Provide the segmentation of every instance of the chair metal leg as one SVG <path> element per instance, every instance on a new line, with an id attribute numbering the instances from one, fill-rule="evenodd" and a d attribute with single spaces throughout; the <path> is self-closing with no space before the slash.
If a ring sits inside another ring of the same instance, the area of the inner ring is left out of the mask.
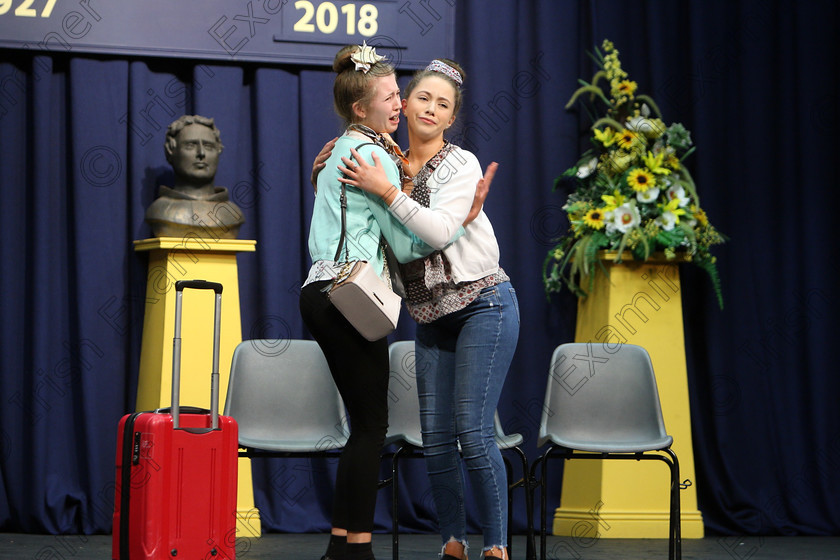
<path id="1" fill-rule="evenodd" d="M 679 462 L 676 454 L 671 448 L 660 450 L 669 456 L 639 453 L 634 455 L 609 453 L 586 455 L 566 452 L 560 455 L 566 459 L 581 459 L 604 460 L 614 459 L 637 460 L 641 459 L 660 460 L 668 464 L 671 474 L 671 481 L 669 507 L 669 560 L 681 560 L 681 513 L 680 496 L 681 484 L 679 478 Z M 547 546 L 547 525 L 546 521 L 547 499 L 547 482 L 548 460 L 551 453 L 560 449 L 556 446 L 549 446 L 542 456 L 538 457 L 531 466 L 531 487 L 534 492 L 539 486 L 540 492 L 540 539 L 539 560 L 546 560 Z M 539 465 L 541 472 L 539 480 L 534 477 Z M 533 493 L 530 501 L 533 503 Z"/>
<path id="2" fill-rule="evenodd" d="M 513 496 L 512 491 L 521 486 L 525 494 L 525 506 L 527 521 L 527 535 L 525 556 L 527 560 L 533 560 L 534 556 L 534 511 L 531 493 L 531 473 L 528 467 L 528 458 L 523 450 L 518 447 L 511 447 L 510 449 L 516 452 L 522 465 L 522 478 L 514 482 L 510 482 L 512 478 L 512 471 L 507 459 L 505 459 L 505 464 L 508 470 L 508 556 L 512 556 L 511 549 L 512 538 L 511 525 L 513 518 Z"/>
<path id="3" fill-rule="evenodd" d="M 392 560 L 399 560 L 399 536 L 398 505 L 398 464 L 399 458 L 405 448 L 401 446 L 394 454 L 392 458 L 392 546 Z"/>
<path id="4" fill-rule="evenodd" d="M 669 448 L 664 450 L 671 458 L 669 465 L 671 469 L 671 486 L 669 542 L 669 558 L 673 560 L 681 560 L 681 517 L 680 492 L 681 487 L 680 480 L 678 459 L 676 453 Z"/>
<path id="5" fill-rule="evenodd" d="M 549 446 L 544 454 L 536 460 L 532 467 L 534 473 L 538 464 L 541 468 L 541 473 L 539 483 L 540 493 L 540 545 L 539 560 L 546 560 L 547 537 L 546 536 L 547 529 L 545 520 L 547 507 L 547 473 L 548 459 L 550 454 L 555 448 L 555 446 Z M 536 489 L 537 483 L 535 480 L 534 486 Z"/>
<path id="6" fill-rule="evenodd" d="M 514 484 L 511 483 L 513 476 L 512 466 L 509 460 L 503 456 L 503 461 L 505 466 L 507 483 L 507 507 L 508 511 L 507 520 L 507 539 L 508 557 L 512 556 L 512 524 L 513 514 L 513 492 Z"/>
<path id="7" fill-rule="evenodd" d="M 531 490 L 531 474 L 529 469 L 527 457 L 520 447 L 512 447 L 511 449 L 516 452 L 521 461 L 523 474 L 521 479 L 509 485 L 509 492 L 514 489 L 521 486 L 525 494 L 526 518 L 527 523 L 526 532 L 526 560 L 534 560 L 535 551 L 533 537 L 533 504 Z M 513 504 L 512 496 L 509 496 L 509 504 Z M 509 505 L 509 514 L 512 512 L 512 505 Z M 509 547 L 512 539 L 509 536 Z M 508 519 L 513 519 L 510 514 Z M 509 534 L 510 532 L 510 523 L 509 525 Z"/>
<path id="8" fill-rule="evenodd" d="M 531 465 L 529 471 L 529 478 L 528 487 L 530 507 L 529 514 L 531 529 L 529 539 L 530 541 L 528 545 L 532 549 L 532 553 L 535 557 L 537 552 L 536 549 L 535 535 L 536 525 L 533 517 L 534 495 L 538 487 L 542 488 L 542 481 L 536 478 L 536 471 L 538 466 L 542 460 L 542 456 L 538 456 Z M 534 557 L 529 556 L 528 559 L 530 560 Z"/>
<path id="9" fill-rule="evenodd" d="M 676 453 L 670 448 L 658 450 L 667 453 L 668 457 L 656 454 L 647 454 L 642 456 L 642 458 L 649 459 L 657 459 L 661 460 L 667 464 L 671 472 L 669 509 L 669 560 L 681 560 L 681 514 L 680 495 L 679 493 L 682 488 L 680 481 L 679 468 L 679 462 Z"/>
<path id="10" fill-rule="evenodd" d="M 541 524 L 540 539 L 540 559 L 545 560 L 547 557 L 546 526 L 547 492 L 547 475 L 548 453 L 543 458 L 541 473 L 541 496 L 540 519 Z"/>

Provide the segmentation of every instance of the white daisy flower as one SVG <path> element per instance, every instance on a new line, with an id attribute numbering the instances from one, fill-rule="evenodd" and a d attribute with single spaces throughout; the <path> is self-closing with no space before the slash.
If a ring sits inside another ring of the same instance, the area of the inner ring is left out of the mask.
<path id="1" fill-rule="evenodd" d="M 613 218 L 612 222 L 616 230 L 625 233 L 634 227 L 639 226 L 641 219 L 635 204 L 628 203 L 616 208 L 613 212 Z"/>

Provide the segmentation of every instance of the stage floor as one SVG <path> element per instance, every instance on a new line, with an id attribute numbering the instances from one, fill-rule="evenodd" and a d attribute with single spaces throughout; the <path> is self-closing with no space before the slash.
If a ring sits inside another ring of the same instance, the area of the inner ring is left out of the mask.
<path id="1" fill-rule="evenodd" d="M 835 560 L 840 558 L 840 537 L 708 537 L 683 541 L 682 551 L 684 560 Z M 0 534 L 0 560 L 107 560 L 111 558 L 111 537 L 107 535 L 85 536 L 58 536 L 15 534 Z M 549 560 L 599 560 L 603 559 L 642 560 L 667 557 L 667 540 L 609 539 L 589 540 L 549 537 L 547 549 Z M 237 545 L 237 560 L 317 560 L 323 554 L 328 538 L 325 534 L 269 534 L 259 539 L 241 539 Z M 436 560 L 440 539 L 434 535 L 400 535 L 400 558 L 415 560 Z M 390 535 L 377 533 L 374 537 L 374 551 L 378 560 L 391 560 Z M 524 560 L 525 536 L 514 536 L 513 560 Z M 481 537 L 472 537 L 473 546 L 480 546 Z M 471 558 L 479 557 L 474 551 Z"/>

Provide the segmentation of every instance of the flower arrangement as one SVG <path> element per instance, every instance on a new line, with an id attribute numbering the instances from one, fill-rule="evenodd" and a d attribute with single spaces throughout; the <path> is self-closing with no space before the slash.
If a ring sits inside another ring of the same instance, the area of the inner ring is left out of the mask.
<path id="1" fill-rule="evenodd" d="M 576 164 L 555 180 L 554 188 L 571 181 L 575 187 L 564 206 L 571 228 L 547 254 L 543 266 L 543 277 L 546 293 L 559 292 L 565 287 L 580 297 L 585 297 L 594 287 L 595 266 L 600 264 L 599 252 L 605 250 L 617 252 L 616 262 L 620 262 L 625 251 L 630 251 L 634 260 L 647 260 L 655 253 L 670 259 L 679 258 L 699 266 L 709 274 L 721 309 L 723 301 L 715 257 L 710 252 L 710 247 L 724 242 L 726 238 L 712 226 L 700 204 L 693 180 L 683 162 L 695 150 L 688 130 L 680 122 L 665 126 L 659 108 L 649 96 L 636 94 L 637 85 L 621 67 L 618 50 L 606 39 L 593 57 L 600 68 L 590 83 L 579 79 L 580 86 L 566 106 L 567 110 L 588 93 L 590 114 L 602 104 L 606 106 L 605 116 L 593 119 L 591 142 L 594 146 L 585 152 Z M 598 83 L 603 79 L 609 82 L 609 99 Z"/>

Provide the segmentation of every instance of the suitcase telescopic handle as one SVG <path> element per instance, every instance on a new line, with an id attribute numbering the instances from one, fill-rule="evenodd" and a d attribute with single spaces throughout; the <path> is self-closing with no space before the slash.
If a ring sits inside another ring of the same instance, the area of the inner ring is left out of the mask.
<path id="1" fill-rule="evenodd" d="M 176 282 L 176 292 L 182 291 L 186 288 L 193 289 L 199 289 L 212 290 L 217 294 L 221 294 L 223 290 L 223 287 L 221 283 L 205 281 L 206 280 L 180 280 Z"/>
<path id="2" fill-rule="evenodd" d="M 222 284 L 203 280 L 182 280 L 176 281 L 175 320 L 175 327 L 173 345 L 172 386 L 171 411 L 174 429 L 180 429 L 180 377 L 182 301 L 184 288 L 194 289 L 213 290 L 215 294 L 214 329 L 213 340 L 213 355 L 211 377 L 211 429 L 218 429 L 219 403 L 219 352 Z"/>

